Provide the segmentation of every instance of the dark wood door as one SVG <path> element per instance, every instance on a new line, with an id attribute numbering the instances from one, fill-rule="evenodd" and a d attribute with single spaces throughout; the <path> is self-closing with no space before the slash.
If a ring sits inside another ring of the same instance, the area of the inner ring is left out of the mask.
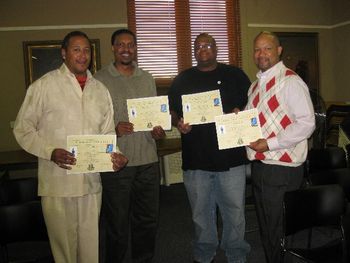
<path id="1" fill-rule="evenodd" d="M 281 44 L 283 48 L 282 59 L 287 67 L 291 68 L 298 73 L 301 78 L 305 81 L 309 88 L 310 89 L 315 90 L 317 94 L 319 90 L 319 77 L 318 54 L 318 33 L 277 32 L 278 37 L 279 36 Z"/>

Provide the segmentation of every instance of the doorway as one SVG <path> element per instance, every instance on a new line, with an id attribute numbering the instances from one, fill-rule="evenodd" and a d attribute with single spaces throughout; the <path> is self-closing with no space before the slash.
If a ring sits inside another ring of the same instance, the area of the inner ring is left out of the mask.
<path id="1" fill-rule="evenodd" d="M 318 53 L 318 33 L 310 33 L 288 32 L 276 32 L 276 33 L 280 40 L 281 44 L 283 48 L 282 57 L 281 57 L 285 65 L 295 71 L 305 82 L 308 85 L 309 89 L 314 90 L 318 95 L 319 87 L 319 76 Z"/>

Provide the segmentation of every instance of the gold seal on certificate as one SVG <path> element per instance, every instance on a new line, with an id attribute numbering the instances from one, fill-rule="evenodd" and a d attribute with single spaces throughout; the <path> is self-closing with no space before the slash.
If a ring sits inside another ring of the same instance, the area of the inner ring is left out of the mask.
<path id="1" fill-rule="evenodd" d="M 182 104 L 184 123 L 188 123 L 191 125 L 200 124 L 211 123 L 215 122 L 215 116 L 223 114 L 222 104 L 221 100 L 220 91 L 218 90 L 213 90 L 213 91 L 184 95 L 182 95 Z"/>
<path id="2" fill-rule="evenodd" d="M 127 99 L 127 106 L 128 112 L 129 122 L 133 123 L 135 132 L 140 131 L 151 131 L 156 126 L 161 126 L 165 130 L 171 130 L 171 116 L 169 110 L 168 96 L 155 96 L 157 97 L 152 97 L 132 99 Z"/>
<path id="3" fill-rule="evenodd" d="M 68 135 L 67 138 L 67 150 L 71 152 L 75 156 L 76 160 L 76 164 L 71 166 L 72 170 L 67 170 L 67 174 L 88 173 L 104 172 L 109 171 L 113 171 L 113 165 L 111 159 L 111 153 L 116 151 L 116 135 Z"/>
<path id="4" fill-rule="evenodd" d="M 225 149 L 238 147 L 248 145 L 252 142 L 260 138 L 263 138 L 259 120 L 258 113 L 257 109 L 252 109 L 250 110 L 242 111 L 237 114 L 234 113 L 217 116 L 216 115 L 215 120 L 216 130 L 219 148 L 220 150 Z"/>

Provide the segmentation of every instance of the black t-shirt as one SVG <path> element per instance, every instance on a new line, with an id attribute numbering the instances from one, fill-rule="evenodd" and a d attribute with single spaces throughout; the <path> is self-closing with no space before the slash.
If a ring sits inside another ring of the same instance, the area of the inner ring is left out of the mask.
<path id="1" fill-rule="evenodd" d="M 216 69 L 212 71 L 206 72 L 199 71 L 196 66 L 180 73 L 174 80 L 169 91 L 169 98 L 170 110 L 176 112 L 179 117 L 183 117 L 181 95 L 210 91 L 219 89 L 220 91 L 223 108 L 224 113 L 231 113 L 235 107 L 243 109 L 247 102 L 247 92 L 250 85 L 250 80 L 243 71 L 235 67 L 219 63 Z M 181 134 L 182 144 L 182 148 L 183 170 L 189 170 L 224 171 L 228 170 L 232 167 L 248 163 L 244 147 L 223 150 L 219 150 L 214 122 L 209 124 L 193 125 L 191 131 L 187 134 Z"/>

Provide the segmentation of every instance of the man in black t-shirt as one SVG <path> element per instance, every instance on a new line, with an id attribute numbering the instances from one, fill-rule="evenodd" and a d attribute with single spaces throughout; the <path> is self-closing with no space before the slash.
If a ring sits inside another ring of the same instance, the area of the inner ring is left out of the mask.
<path id="1" fill-rule="evenodd" d="M 216 209 L 219 207 L 223 223 L 223 231 L 221 243 L 221 248 L 225 250 L 229 263 L 246 262 L 246 254 L 251 250 L 249 244 L 244 240 L 245 226 L 244 206 L 245 200 L 245 169 L 248 162 L 244 147 L 223 150 L 219 150 L 216 133 L 215 123 L 196 125 L 192 126 L 183 122 L 181 95 L 216 90 L 220 91 L 222 104 L 224 113 L 231 113 L 236 108 L 243 109 L 247 101 L 247 91 L 251 83 L 243 71 L 235 67 L 218 63 L 216 59 L 217 51 L 215 39 L 207 33 L 201 33 L 194 42 L 194 50 L 197 66 L 184 71 L 176 77 L 170 89 L 169 96 L 169 101 L 172 118 L 172 123 L 181 132 L 182 146 L 182 156 L 184 175 L 184 182 L 192 211 L 192 217 L 195 228 L 194 253 L 194 262 L 208 263 L 212 261 L 215 255 L 218 244 L 216 221 Z"/>

